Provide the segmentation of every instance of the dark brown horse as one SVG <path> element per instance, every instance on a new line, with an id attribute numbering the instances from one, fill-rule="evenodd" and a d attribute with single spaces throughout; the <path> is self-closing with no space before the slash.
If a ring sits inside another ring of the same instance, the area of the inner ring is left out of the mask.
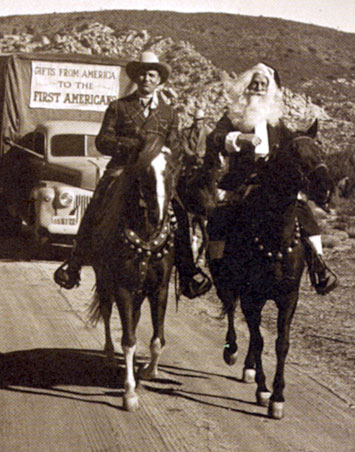
<path id="1" fill-rule="evenodd" d="M 218 296 L 221 300 L 228 318 L 228 329 L 224 351 L 224 359 L 229 364 L 234 364 L 237 355 L 236 332 L 234 326 L 234 314 L 239 299 L 250 333 L 249 349 L 244 364 L 244 382 L 257 382 L 256 396 L 258 404 L 269 407 L 269 417 L 279 419 L 284 415 L 284 369 L 286 357 L 289 348 L 290 326 L 297 304 L 301 277 L 304 269 L 305 251 L 302 244 L 300 227 L 297 218 L 297 196 L 300 191 L 304 192 L 320 206 L 324 206 L 329 200 L 333 186 L 327 167 L 322 162 L 321 151 L 314 139 L 317 126 L 315 123 L 307 132 L 290 134 L 288 142 L 267 164 L 256 178 L 255 183 L 245 197 L 232 211 L 223 258 L 218 260 L 208 262 Z M 277 364 L 272 393 L 268 390 L 262 364 L 263 339 L 260 331 L 261 313 L 266 301 L 271 299 L 275 301 L 278 311 L 276 348 Z"/>
<path id="2" fill-rule="evenodd" d="M 183 170 L 181 171 L 177 186 L 177 194 L 189 216 L 189 220 L 192 231 L 192 243 L 194 248 L 194 244 L 198 242 L 198 235 L 200 230 L 202 240 L 197 250 L 193 249 L 197 261 L 202 260 L 208 245 L 208 240 L 207 225 L 208 219 L 216 207 L 218 202 L 218 189 L 217 187 L 220 176 L 221 163 L 217 157 L 207 151 L 202 164 L 192 158 L 186 159 L 183 164 Z"/>
<path id="3" fill-rule="evenodd" d="M 149 299 L 153 328 L 153 333 L 150 344 L 151 360 L 140 372 L 140 379 L 150 379 L 156 377 L 158 370 L 158 361 L 165 342 L 164 333 L 164 321 L 168 296 L 168 287 L 174 260 L 173 232 L 171 224 L 172 216 L 169 206 L 174 192 L 176 162 L 169 149 L 162 147 L 163 139 L 157 135 L 148 136 L 146 143 L 137 160 L 126 167 L 123 177 L 126 184 L 123 195 L 121 191 L 118 202 L 122 203 L 119 208 L 120 213 L 114 235 L 94 260 L 93 266 L 96 274 L 97 294 L 93 307 L 96 320 L 102 315 L 105 326 L 105 351 L 113 358 L 114 350 L 110 332 L 110 320 L 113 302 L 118 307 L 123 333 L 121 342 L 125 361 L 125 374 L 123 404 L 128 411 L 135 411 L 138 407 L 138 396 L 135 390 L 136 382 L 134 365 L 136 345 L 136 329 L 140 316 L 141 306 L 145 298 Z"/>

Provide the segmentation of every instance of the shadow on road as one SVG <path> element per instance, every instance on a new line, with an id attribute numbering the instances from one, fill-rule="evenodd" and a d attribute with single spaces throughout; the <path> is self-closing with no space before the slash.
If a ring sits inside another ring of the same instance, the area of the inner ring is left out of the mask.
<path id="1" fill-rule="evenodd" d="M 114 388 L 122 388 L 123 380 L 122 366 L 123 362 L 122 358 L 118 357 L 117 361 L 118 367 L 108 365 L 103 352 L 88 350 L 64 349 L 31 349 L 33 350 L 16 351 L 3 354 L 0 355 L 0 388 L 5 388 L 9 386 L 16 386 L 38 388 L 49 388 L 60 385 L 88 386 L 92 387 L 96 386 Z"/>
<path id="2" fill-rule="evenodd" d="M 102 396 L 119 398 L 123 396 L 124 374 L 124 364 L 123 355 L 116 353 L 114 365 L 108 363 L 103 351 L 72 349 L 34 349 L 30 350 L 23 350 L 0 354 L 0 389 L 10 391 L 85 401 L 91 403 L 104 404 L 115 408 L 119 407 L 101 399 Z M 185 399 L 191 402 L 221 408 L 259 417 L 267 417 L 262 414 L 241 409 L 240 404 L 256 406 L 254 403 L 232 397 L 215 394 L 188 391 L 183 389 L 184 383 L 175 377 L 188 378 L 192 377 L 206 379 L 213 376 L 225 379 L 226 375 L 219 375 L 194 369 L 186 369 L 173 366 L 163 366 L 159 367 L 164 372 L 175 376 L 171 378 L 156 378 L 150 382 L 140 381 L 140 385 L 147 391 Z M 136 363 L 139 368 L 148 358 L 144 357 L 137 357 Z M 73 388 L 73 386 L 91 388 L 90 390 L 83 391 Z M 93 400 L 92 397 L 100 397 L 100 400 Z M 235 403 L 236 407 L 231 407 L 230 403 Z M 92 388 L 98 388 L 94 393 Z M 70 388 L 63 388 L 63 386 L 70 386 Z M 228 402 L 225 406 L 223 402 Z"/>

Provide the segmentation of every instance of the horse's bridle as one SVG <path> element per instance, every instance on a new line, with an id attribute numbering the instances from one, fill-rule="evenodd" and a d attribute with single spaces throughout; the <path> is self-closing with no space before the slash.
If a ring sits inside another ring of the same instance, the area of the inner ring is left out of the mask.
<path id="1" fill-rule="evenodd" d="M 327 166 L 324 162 L 320 162 L 312 169 L 307 172 L 303 171 L 297 166 L 296 170 L 300 176 L 302 181 L 304 182 L 306 186 L 306 190 L 308 191 L 310 183 L 310 177 L 316 173 L 316 172 L 322 168 L 329 170 Z M 291 140 L 287 147 L 291 146 L 294 142 L 302 140 L 310 140 L 313 144 L 313 140 L 311 137 L 305 136 L 299 136 Z M 331 196 L 331 190 L 328 196 L 323 205 L 325 206 L 329 203 Z"/>

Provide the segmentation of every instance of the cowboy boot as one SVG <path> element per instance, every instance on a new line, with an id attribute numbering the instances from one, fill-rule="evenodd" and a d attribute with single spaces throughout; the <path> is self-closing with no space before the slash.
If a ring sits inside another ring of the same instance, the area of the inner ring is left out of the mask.
<path id="1" fill-rule="evenodd" d="M 311 243 L 307 238 L 304 238 L 305 249 L 306 253 L 306 260 L 310 277 L 311 284 L 312 284 L 318 294 L 323 295 L 327 294 L 338 286 L 338 279 L 336 275 L 327 265 L 321 255 L 317 253 L 315 249 Z"/>
<path id="2" fill-rule="evenodd" d="M 175 265 L 179 275 L 180 293 L 190 299 L 195 298 L 204 294 L 211 288 L 212 284 L 208 275 L 195 265 L 192 251 L 188 236 L 189 231 L 184 228 L 180 228 L 175 231 L 174 241 L 175 243 Z"/>

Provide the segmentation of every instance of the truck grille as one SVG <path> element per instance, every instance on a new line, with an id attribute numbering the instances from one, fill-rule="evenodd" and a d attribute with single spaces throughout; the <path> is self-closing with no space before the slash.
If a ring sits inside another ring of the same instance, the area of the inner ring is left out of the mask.
<path id="1" fill-rule="evenodd" d="M 75 208 L 77 219 L 80 221 L 91 199 L 91 196 L 86 195 L 82 195 L 78 194 L 80 195 L 76 195 L 75 204 Z"/>

